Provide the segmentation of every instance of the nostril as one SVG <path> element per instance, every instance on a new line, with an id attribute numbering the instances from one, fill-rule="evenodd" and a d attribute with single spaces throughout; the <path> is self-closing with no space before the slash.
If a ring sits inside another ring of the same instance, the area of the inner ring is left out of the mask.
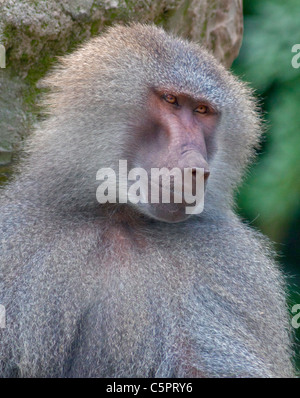
<path id="1" fill-rule="evenodd" d="M 204 180 L 206 181 L 208 178 L 210 174 L 210 171 L 204 169 Z M 192 174 L 193 178 L 196 178 L 197 172 L 197 168 L 192 168 Z"/>

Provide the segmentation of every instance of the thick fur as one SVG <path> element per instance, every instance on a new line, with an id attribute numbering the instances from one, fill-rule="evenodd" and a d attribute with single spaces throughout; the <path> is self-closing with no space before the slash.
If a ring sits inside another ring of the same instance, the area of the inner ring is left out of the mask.
<path id="1" fill-rule="evenodd" d="M 1 203 L 0 284 L 0 303 L 6 306 L 6 329 L 0 329 L 0 376 L 43 377 L 207 377 L 287 377 L 293 375 L 284 282 L 266 239 L 242 223 L 232 211 L 232 195 L 241 178 L 260 136 L 260 124 L 250 91 L 226 70 L 204 49 L 197 45 L 171 36 L 156 27 L 139 25 L 126 27 L 116 26 L 103 35 L 92 40 L 74 53 L 62 58 L 60 65 L 45 81 L 53 89 L 46 101 L 50 115 L 33 134 L 27 149 L 28 158 L 21 163 L 18 176 L 3 190 Z M 101 167 L 117 167 L 118 161 L 131 156 L 126 145 L 135 118 L 139 116 L 149 89 L 159 87 L 204 98 L 215 106 L 222 116 L 217 129 L 217 152 L 212 162 L 205 200 L 205 212 L 182 223 L 170 224 L 153 220 L 128 205 L 110 207 L 99 205 L 96 200 L 96 172 Z"/>

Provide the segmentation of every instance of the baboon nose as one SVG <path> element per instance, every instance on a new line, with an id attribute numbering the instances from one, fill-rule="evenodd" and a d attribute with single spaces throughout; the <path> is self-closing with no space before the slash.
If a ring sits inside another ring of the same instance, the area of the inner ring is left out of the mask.
<path id="1" fill-rule="evenodd" d="M 204 169 L 204 181 L 208 181 L 207 180 L 210 174 L 210 171 L 206 169 Z M 192 173 L 193 179 L 196 179 L 197 168 L 192 168 Z"/>
<path id="2" fill-rule="evenodd" d="M 204 179 L 206 182 L 210 174 L 210 171 L 206 170 L 204 170 Z"/>

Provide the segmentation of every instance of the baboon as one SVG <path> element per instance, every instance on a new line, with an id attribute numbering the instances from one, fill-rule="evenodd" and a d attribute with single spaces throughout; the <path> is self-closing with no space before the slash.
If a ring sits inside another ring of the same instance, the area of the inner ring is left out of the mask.
<path id="1" fill-rule="evenodd" d="M 49 114 L 32 135 L 16 176 L 3 190 L 1 205 L 1 264 L 0 303 L 6 307 L 6 327 L 1 329 L 0 370 L 2 377 L 288 377 L 293 375 L 290 332 L 285 297 L 285 280 L 276 263 L 268 240 L 240 220 L 234 212 L 233 194 L 253 156 L 261 131 L 261 124 L 251 90 L 217 62 L 211 54 L 199 45 L 173 36 L 152 25 L 133 24 L 112 27 L 60 61 L 59 65 L 44 81 L 51 89 L 45 100 Z M 129 169 L 140 167 L 148 171 L 152 168 L 177 168 L 190 170 L 195 188 L 195 170 L 202 169 L 205 182 L 204 210 L 198 214 L 185 214 L 185 203 L 121 203 L 99 203 L 95 195 L 100 183 L 95 177 L 100 168 L 118 169 L 119 160 L 127 160 Z"/>

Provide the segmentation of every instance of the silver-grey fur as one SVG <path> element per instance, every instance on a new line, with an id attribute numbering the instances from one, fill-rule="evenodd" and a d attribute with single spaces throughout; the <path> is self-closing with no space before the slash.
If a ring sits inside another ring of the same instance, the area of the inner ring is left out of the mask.
<path id="1" fill-rule="evenodd" d="M 197 45 L 171 36 L 153 26 L 133 25 L 128 27 L 116 26 L 62 59 L 59 67 L 45 81 L 53 89 L 47 100 L 50 115 L 33 134 L 27 149 L 28 157 L 21 163 L 19 175 L 2 192 L 0 242 L 0 304 L 6 305 L 6 329 L 0 329 L 0 376 L 43 377 L 143 376 L 172 377 L 190 376 L 249 377 L 287 377 L 293 375 L 284 281 L 265 238 L 241 222 L 232 210 L 233 192 L 250 160 L 260 135 L 260 124 L 250 90 L 227 71 L 205 50 Z M 149 87 L 177 88 L 178 92 L 204 97 L 221 112 L 221 120 L 217 129 L 217 152 L 210 166 L 211 173 L 207 186 L 204 212 L 181 223 L 171 224 L 148 219 L 129 207 L 125 210 L 132 223 L 118 223 L 114 215 L 118 210 L 100 206 L 96 201 L 96 172 L 101 167 L 117 167 L 118 159 L 125 159 L 130 121 L 140 108 Z"/>

